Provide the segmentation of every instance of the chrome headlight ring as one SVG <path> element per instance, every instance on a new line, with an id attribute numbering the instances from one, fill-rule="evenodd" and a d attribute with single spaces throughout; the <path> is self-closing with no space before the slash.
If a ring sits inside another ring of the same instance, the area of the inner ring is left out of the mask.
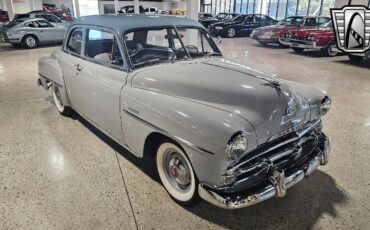
<path id="1" fill-rule="evenodd" d="M 320 115 L 324 115 L 330 110 L 332 101 L 330 97 L 329 96 L 325 96 L 321 102 L 320 109 Z"/>
<path id="2" fill-rule="evenodd" d="M 240 159 L 240 158 L 246 151 L 248 147 L 248 141 L 247 136 L 245 132 L 238 132 L 234 134 L 229 141 L 225 152 L 228 159 L 233 160 L 235 160 Z"/>

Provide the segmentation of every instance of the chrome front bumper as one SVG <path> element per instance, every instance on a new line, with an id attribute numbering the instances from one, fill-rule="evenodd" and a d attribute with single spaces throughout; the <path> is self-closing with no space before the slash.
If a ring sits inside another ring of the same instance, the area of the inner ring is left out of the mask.
<path id="1" fill-rule="evenodd" d="M 285 178 L 284 171 L 275 170 L 272 175 L 269 179 L 271 184 L 258 191 L 241 198 L 234 200 L 224 197 L 215 192 L 208 189 L 203 184 L 199 184 L 198 191 L 201 198 L 214 205 L 221 208 L 228 209 L 237 209 L 251 206 L 259 203 L 273 197 L 284 197 L 287 189 L 293 186 L 316 170 L 320 165 L 324 165 L 328 163 L 329 157 L 330 147 L 330 143 L 328 138 L 325 143 L 325 148 L 308 163 L 307 167 L 298 170 L 291 175 Z"/>

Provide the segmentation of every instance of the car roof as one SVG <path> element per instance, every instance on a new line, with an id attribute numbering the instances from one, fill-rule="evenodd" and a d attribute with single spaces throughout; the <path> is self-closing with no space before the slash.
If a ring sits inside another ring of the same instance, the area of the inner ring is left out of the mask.
<path id="1" fill-rule="evenodd" d="M 177 26 L 188 26 L 203 27 L 201 24 L 194 20 L 190 19 L 171 16 L 153 15 L 124 14 L 120 14 L 116 15 L 102 15 L 84 16 L 77 19 L 73 21 L 72 25 L 88 25 L 99 26 L 113 29 L 119 33 L 129 30 L 139 28 L 154 27 Z"/>
<path id="2" fill-rule="evenodd" d="M 304 18 L 329 18 L 331 17 L 325 16 L 304 16 Z"/>

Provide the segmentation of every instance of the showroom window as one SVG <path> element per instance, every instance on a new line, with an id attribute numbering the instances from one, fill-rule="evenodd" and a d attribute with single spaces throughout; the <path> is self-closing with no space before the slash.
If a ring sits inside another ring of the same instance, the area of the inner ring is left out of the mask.
<path id="1" fill-rule="evenodd" d="M 276 18 L 277 10 L 279 1 L 277 0 L 270 0 L 269 9 L 268 15 L 273 18 Z"/>
<path id="2" fill-rule="evenodd" d="M 288 0 L 288 5 L 286 15 L 286 17 L 291 16 L 292 16 L 296 15 L 297 7 L 297 0 Z"/>
<path id="3" fill-rule="evenodd" d="M 269 9 L 269 1 L 265 0 L 263 2 L 262 0 L 261 14 L 268 15 Z"/>
<path id="4" fill-rule="evenodd" d="M 289 0 L 280 0 L 279 3 L 277 13 L 277 17 L 276 19 L 280 20 L 285 18 L 287 7 L 287 1 Z"/>
<path id="5" fill-rule="evenodd" d="M 335 4 L 335 0 L 323 0 L 321 12 L 321 15 L 328 16 L 330 16 L 330 8 L 333 8 Z"/>
<path id="6" fill-rule="evenodd" d="M 309 11 L 308 10 L 308 15 L 318 15 L 320 14 L 321 0 L 310 0 Z"/>
<path id="7" fill-rule="evenodd" d="M 308 5 L 309 0 L 299 0 L 297 12 L 297 15 L 301 16 L 305 16 L 307 15 Z"/>
<path id="8" fill-rule="evenodd" d="M 253 13 L 258 14 L 262 13 L 261 12 L 262 2 L 264 0 L 255 0 L 254 5 L 254 9 Z"/>
<path id="9" fill-rule="evenodd" d="M 201 11 L 204 12 L 221 13 L 225 12 L 227 13 L 231 12 L 245 14 L 264 14 L 268 15 L 273 18 L 280 20 L 286 17 L 297 15 L 303 16 L 310 15 L 321 15 L 330 16 L 330 8 L 334 8 L 335 0 L 202 0 L 201 5 Z"/>
<path id="10" fill-rule="evenodd" d="M 82 46 L 83 31 L 80 29 L 74 29 L 71 33 L 69 40 L 68 39 L 67 50 L 70 51 L 72 53 L 80 55 L 81 54 Z"/>

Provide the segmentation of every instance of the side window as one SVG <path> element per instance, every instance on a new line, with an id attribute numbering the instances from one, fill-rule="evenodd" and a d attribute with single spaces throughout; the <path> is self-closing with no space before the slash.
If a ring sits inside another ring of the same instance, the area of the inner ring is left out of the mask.
<path id="1" fill-rule="evenodd" d="M 114 36 L 114 34 L 109 32 L 98 30 L 93 29 L 89 29 L 86 42 L 85 51 L 86 56 L 91 58 L 99 62 L 116 65 L 117 66 L 123 66 L 123 60 L 119 48 L 117 41 Z"/>
<path id="2" fill-rule="evenodd" d="M 67 50 L 71 52 L 79 55 L 81 54 L 83 38 L 83 31 L 80 29 L 74 29 L 70 34 L 70 36 L 68 40 L 67 46 Z"/>
<path id="3" fill-rule="evenodd" d="M 39 27 L 41 28 L 54 27 L 52 24 L 45 20 L 41 20 L 37 21 L 39 23 Z"/>

